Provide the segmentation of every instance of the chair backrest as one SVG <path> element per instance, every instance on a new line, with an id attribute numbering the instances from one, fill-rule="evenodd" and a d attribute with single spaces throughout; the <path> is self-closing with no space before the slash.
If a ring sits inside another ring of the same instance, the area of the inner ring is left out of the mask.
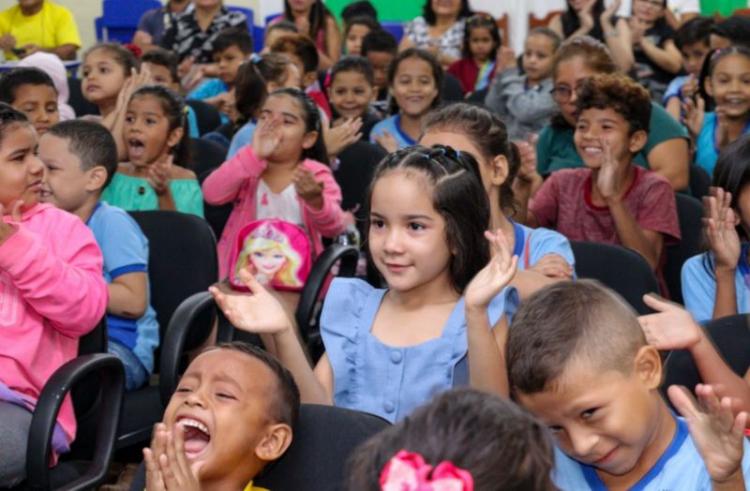
<path id="1" fill-rule="evenodd" d="M 453 102 L 462 101 L 464 97 L 462 88 L 459 80 L 451 74 L 446 72 L 444 75 L 441 90 L 441 98 L 443 102 Z"/>
<path id="2" fill-rule="evenodd" d="M 650 309 L 643 303 L 642 297 L 647 293 L 658 292 L 658 283 L 652 269 L 642 256 L 631 250 L 619 246 L 599 243 L 571 241 L 576 263 L 576 272 L 579 278 L 588 278 L 597 280 L 618 293 L 640 314 L 650 313 Z"/>
<path id="3" fill-rule="evenodd" d="M 666 247 L 664 252 L 666 256 L 663 273 L 672 300 L 679 303 L 683 302 L 681 287 L 681 269 L 686 260 L 701 252 L 703 207 L 700 201 L 692 197 L 677 192 L 676 201 L 682 239 L 677 243 Z"/>
<path id="4" fill-rule="evenodd" d="M 404 34 L 404 23 L 397 21 L 382 21 L 381 25 L 383 29 L 393 35 L 397 42 L 400 42 Z"/>
<path id="5" fill-rule="evenodd" d="M 214 141 L 202 138 L 190 138 L 190 160 L 188 167 L 195 172 L 196 175 L 199 176 L 218 167 L 225 161 L 226 155 L 226 149 Z"/>
<path id="6" fill-rule="evenodd" d="M 563 11 L 555 10 L 548 12 L 545 16 L 540 18 L 535 16 L 534 13 L 529 13 L 529 18 L 528 22 L 529 30 L 530 31 L 538 27 L 548 27 L 551 21 L 555 16 L 560 15 L 564 13 Z"/>
<path id="7" fill-rule="evenodd" d="M 192 108 L 196 116 L 199 133 L 201 136 L 218 128 L 221 124 L 221 117 L 219 111 L 214 107 L 201 100 L 188 99 L 184 102 Z"/>
<path id="8" fill-rule="evenodd" d="M 102 16 L 95 19 L 95 27 L 98 41 L 118 41 L 124 43 L 129 43 L 132 39 L 142 15 L 148 10 L 162 7 L 162 3 L 157 0 L 103 0 L 102 5 Z"/>
<path id="9" fill-rule="evenodd" d="M 230 11 L 242 12 L 245 16 L 248 31 L 252 36 L 254 28 L 254 12 L 252 9 L 235 5 L 226 5 L 226 8 Z"/>
<path id="10" fill-rule="evenodd" d="M 689 186 L 691 194 L 698 199 L 709 194 L 709 189 L 711 185 L 711 178 L 707 172 L 702 168 L 695 164 L 691 164 L 689 170 Z"/>

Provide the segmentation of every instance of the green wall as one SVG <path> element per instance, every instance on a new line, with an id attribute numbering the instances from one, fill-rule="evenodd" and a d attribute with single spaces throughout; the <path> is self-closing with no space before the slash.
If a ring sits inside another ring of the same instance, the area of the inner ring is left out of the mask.
<path id="1" fill-rule="evenodd" d="M 377 10 L 379 20 L 383 21 L 398 20 L 407 21 L 421 15 L 423 4 L 422 0 L 370 0 Z M 325 2 L 329 9 L 333 12 L 336 17 L 340 17 L 341 10 L 354 0 L 326 0 Z"/>

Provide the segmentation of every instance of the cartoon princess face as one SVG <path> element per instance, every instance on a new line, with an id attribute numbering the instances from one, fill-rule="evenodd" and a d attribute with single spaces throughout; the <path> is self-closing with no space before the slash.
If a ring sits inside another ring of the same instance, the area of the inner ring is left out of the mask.
<path id="1" fill-rule="evenodd" d="M 275 249 L 253 250 L 250 260 L 258 273 L 264 275 L 269 278 L 273 278 L 275 274 L 279 271 L 287 260 L 280 248 L 273 248 Z"/>
<path id="2" fill-rule="evenodd" d="M 253 267 L 257 280 L 261 283 L 273 286 L 296 287 L 303 287 L 303 282 L 297 277 L 301 264 L 301 259 L 298 253 L 290 245 L 287 236 L 270 224 L 264 224 L 256 229 L 245 239 L 243 248 L 236 264 L 235 273 L 237 278 L 240 271 L 250 263 Z"/>

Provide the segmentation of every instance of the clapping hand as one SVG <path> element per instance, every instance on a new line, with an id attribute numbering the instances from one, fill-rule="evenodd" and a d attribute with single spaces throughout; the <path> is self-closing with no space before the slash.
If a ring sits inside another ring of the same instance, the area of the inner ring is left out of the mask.
<path id="1" fill-rule="evenodd" d="M 514 256 L 501 230 L 494 232 L 486 231 L 485 236 L 490 244 L 492 256 L 487 265 L 475 275 L 464 292 L 465 307 L 472 309 L 486 309 L 491 301 L 511 280 L 516 273 L 518 257 Z"/>
<path id="2" fill-rule="evenodd" d="M 711 251 L 715 258 L 716 269 L 735 270 L 740 259 L 741 247 L 739 236 L 736 230 L 737 222 L 736 214 L 731 206 L 732 194 L 717 187 L 711 187 L 710 195 L 703 198 L 704 210 L 703 224 Z"/>

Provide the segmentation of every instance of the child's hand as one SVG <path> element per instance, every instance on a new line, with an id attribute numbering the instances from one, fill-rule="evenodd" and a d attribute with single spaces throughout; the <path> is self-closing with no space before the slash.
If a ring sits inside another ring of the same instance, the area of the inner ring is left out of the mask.
<path id="1" fill-rule="evenodd" d="M 703 197 L 705 215 L 703 219 L 704 227 L 711 251 L 714 255 L 716 269 L 735 270 L 739 261 L 741 252 L 741 244 L 736 228 L 736 216 L 734 211 L 731 207 L 732 194 L 717 187 L 712 187 L 710 196 Z"/>
<path id="2" fill-rule="evenodd" d="M 143 449 L 144 461 L 146 469 L 146 491 L 162 491 L 167 490 L 165 486 L 158 462 L 160 456 L 166 453 L 166 425 L 160 422 L 154 425 L 150 447 Z"/>
<path id="3" fill-rule="evenodd" d="M 351 144 L 359 140 L 362 136 L 361 130 L 362 126 L 362 120 L 359 116 L 358 118 L 348 119 L 343 120 L 340 124 L 330 125 L 332 126 L 323 125 L 323 135 L 324 141 L 328 155 L 333 157 L 338 155 Z"/>
<path id="4" fill-rule="evenodd" d="M 516 57 L 515 53 L 511 47 L 507 46 L 500 46 L 497 51 L 496 58 L 496 74 L 502 71 L 516 66 Z"/>
<path id="5" fill-rule="evenodd" d="M 169 154 L 164 160 L 155 163 L 150 166 L 147 180 L 154 189 L 158 196 L 162 196 L 169 192 L 169 186 L 171 179 L 171 175 L 173 163 L 173 155 Z"/>
<path id="6" fill-rule="evenodd" d="M 705 114 L 705 102 L 702 97 L 697 97 L 695 103 L 692 98 L 688 98 L 683 101 L 682 106 L 684 115 L 682 121 L 689 131 L 693 140 L 696 140 L 702 128 Z"/>
<path id="7" fill-rule="evenodd" d="M 692 99 L 694 95 L 698 92 L 698 81 L 696 77 L 690 74 L 682 86 L 680 90 L 681 99 Z"/>
<path id="8" fill-rule="evenodd" d="M 398 143 L 393 135 L 389 131 L 385 130 L 379 135 L 375 135 L 374 139 L 379 145 L 389 153 L 392 153 L 398 150 Z"/>
<path id="9" fill-rule="evenodd" d="M 292 329 L 293 325 L 282 304 L 258 282 L 256 278 L 247 270 L 241 270 L 240 278 L 250 290 L 251 294 L 234 293 L 224 292 L 214 285 L 208 289 L 231 324 L 237 328 L 251 333 L 279 333 L 287 329 Z"/>
<path id="10" fill-rule="evenodd" d="M 178 424 L 174 433 L 163 428 L 154 434 L 158 442 L 158 450 L 154 451 L 154 443 L 151 449 L 144 449 L 144 460 L 146 464 L 147 480 L 147 491 L 177 490 L 194 491 L 200 491 L 200 486 L 198 480 L 185 456 L 184 443 L 184 428 Z"/>
<path id="11" fill-rule="evenodd" d="M 281 139 L 281 123 L 280 119 L 268 117 L 260 120 L 254 133 L 252 145 L 256 155 L 259 159 L 264 160 L 271 156 L 278 146 Z"/>
<path id="12" fill-rule="evenodd" d="M 528 141 L 520 141 L 514 142 L 518 150 L 520 162 L 517 178 L 522 181 L 528 183 L 532 183 L 541 177 L 537 171 L 537 165 L 536 142 L 538 139 L 537 135 L 531 135 Z"/>
<path id="13" fill-rule="evenodd" d="M 618 163 L 614 157 L 612 151 L 610 144 L 606 141 L 601 141 L 602 149 L 602 160 L 601 165 L 598 170 L 598 175 L 596 185 L 600 193 L 605 200 L 609 200 L 616 197 L 619 191 L 618 181 L 617 177 L 618 171 Z"/>
<path id="14" fill-rule="evenodd" d="M 696 447 L 714 484 L 743 483 L 742 468 L 744 433 L 747 417 L 747 412 L 741 412 L 734 418 L 731 408 L 731 401 L 729 397 L 719 398 L 716 394 L 713 386 L 700 384 L 696 387 L 697 403 L 688 390 L 680 386 L 672 386 L 668 388 L 668 395 L 674 406 L 685 419 Z"/>
<path id="15" fill-rule="evenodd" d="M 573 269 L 563 257 L 557 254 L 551 253 L 540 258 L 534 266 L 529 268 L 529 270 L 537 272 L 549 278 L 562 279 L 571 279 L 573 275 Z"/>
<path id="16" fill-rule="evenodd" d="M 486 309 L 490 302 L 511 280 L 516 272 L 518 257 L 513 255 L 501 230 L 494 232 L 486 231 L 485 236 L 490 243 L 492 256 L 488 264 L 476 274 L 467 287 L 464 293 L 465 305 L 467 309 Z"/>
<path id="17" fill-rule="evenodd" d="M 576 11 L 576 13 L 579 19 L 581 27 L 590 28 L 594 26 L 594 22 L 592 14 L 592 9 L 597 0 L 590 0 L 583 5 L 581 9 Z"/>
<path id="18" fill-rule="evenodd" d="M 690 313 L 678 305 L 652 294 L 643 295 L 643 302 L 657 313 L 640 316 L 638 320 L 649 344 L 662 351 L 685 349 L 689 349 L 694 346 L 702 339 L 703 335 L 701 328 L 695 322 Z"/>
<path id="19" fill-rule="evenodd" d="M 301 166 L 297 166 L 293 177 L 293 181 L 297 194 L 309 205 L 315 209 L 320 209 L 323 205 L 322 195 L 324 187 L 322 183 L 317 181 L 314 176 L 313 172 Z"/>
<path id="20" fill-rule="evenodd" d="M 722 106 L 718 106 L 715 108 L 716 120 L 716 140 L 718 148 L 722 149 L 730 143 L 729 128 L 728 119 L 726 113 L 726 108 Z"/>
<path id="21" fill-rule="evenodd" d="M 3 220 L 3 216 L 10 215 L 10 222 L 20 223 L 22 219 L 22 208 L 24 204 L 23 200 L 18 200 L 13 203 L 11 208 L 7 211 L 0 203 L 0 244 L 4 243 L 6 239 L 15 233 L 17 228 Z"/>

